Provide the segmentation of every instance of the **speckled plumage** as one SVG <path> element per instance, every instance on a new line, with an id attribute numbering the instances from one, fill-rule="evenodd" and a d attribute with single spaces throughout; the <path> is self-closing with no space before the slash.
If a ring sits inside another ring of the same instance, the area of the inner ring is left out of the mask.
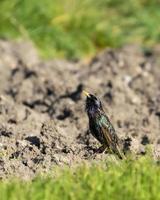
<path id="1" fill-rule="evenodd" d="M 89 121 L 89 126 L 91 134 L 103 145 L 97 150 L 100 152 L 102 152 L 107 148 L 112 152 L 118 155 L 118 157 L 122 159 L 123 156 L 120 150 L 119 145 L 119 139 L 116 133 L 114 128 L 109 119 L 105 113 L 102 106 L 101 101 L 97 99 L 94 95 L 90 94 L 87 93 L 86 106 L 86 110 L 88 115 Z"/>

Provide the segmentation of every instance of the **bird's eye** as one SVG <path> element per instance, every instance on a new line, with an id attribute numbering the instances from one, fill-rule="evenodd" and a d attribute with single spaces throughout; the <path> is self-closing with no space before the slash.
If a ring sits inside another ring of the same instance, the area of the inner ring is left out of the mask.
<path id="1" fill-rule="evenodd" d="M 97 97 L 96 97 L 93 95 L 91 95 L 91 98 L 96 101 L 98 100 Z"/>

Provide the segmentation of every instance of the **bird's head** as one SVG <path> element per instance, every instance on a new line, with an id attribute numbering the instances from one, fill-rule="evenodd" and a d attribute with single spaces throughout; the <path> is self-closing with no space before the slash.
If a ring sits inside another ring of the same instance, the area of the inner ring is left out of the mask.
<path id="1" fill-rule="evenodd" d="M 98 112 L 98 111 L 103 110 L 101 101 L 95 96 L 94 95 L 89 93 L 85 91 L 83 91 L 83 93 L 86 97 L 86 110 L 88 114 L 89 115 L 93 115 Z"/>

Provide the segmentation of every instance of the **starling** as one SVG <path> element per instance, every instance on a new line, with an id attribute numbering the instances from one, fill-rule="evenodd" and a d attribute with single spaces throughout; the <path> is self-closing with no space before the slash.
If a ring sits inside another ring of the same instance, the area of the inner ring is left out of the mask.
<path id="1" fill-rule="evenodd" d="M 105 151 L 106 148 L 113 153 L 115 153 L 121 159 L 125 156 L 121 153 L 119 145 L 119 139 L 116 133 L 114 128 L 109 119 L 105 113 L 103 109 L 101 101 L 95 96 L 85 91 L 82 92 L 87 96 L 86 101 L 86 110 L 89 120 L 89 128 L 92 135 L 100 142 L 102 146 L 101 147 L 97 149 L 97 152 L 101 153 Z"/>

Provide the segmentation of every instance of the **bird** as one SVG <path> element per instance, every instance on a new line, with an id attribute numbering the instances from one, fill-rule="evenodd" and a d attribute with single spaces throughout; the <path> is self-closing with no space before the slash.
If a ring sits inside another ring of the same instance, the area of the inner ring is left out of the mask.
<path id="1" fill-rule="evenodd" d="M 101 101 L 95 96 L 83 90 L 83 93 L 86 97 L 86 104 L 85 109 L 87 113 L 89 121 L 89 129 L 92 135 L 99 141 L 101 145 L 96 151 L 98 153 L 102 153 L 107 149 L 112 153 L 116 154 L 121 160 L 122 158 L 123 160 L 124 156 L 120 149 L 120 139 L 119 139 L 113 126 L 108 117 L 104 111 Z"/>

